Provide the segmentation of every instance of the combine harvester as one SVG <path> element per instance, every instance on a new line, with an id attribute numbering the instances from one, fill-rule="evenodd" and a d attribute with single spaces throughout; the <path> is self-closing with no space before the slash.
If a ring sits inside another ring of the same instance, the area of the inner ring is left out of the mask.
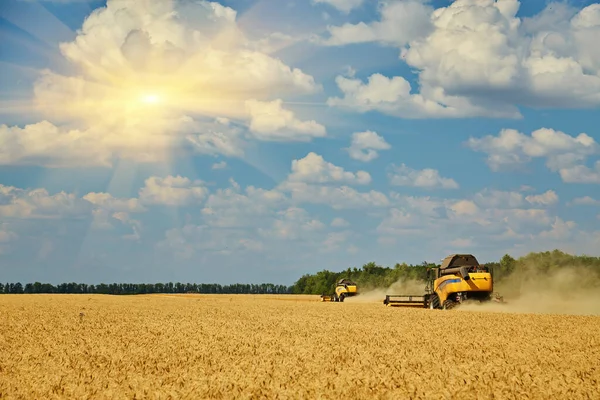
<path id="1" fill-rule="evenodd" d="M 440 267 L 427 270 L 427 281 L 424 294 L 418 295 L 387 295 L 383 302 L 386 306 L 427 308 L 432 309 L 451 309 L 466 300 L 476 300 L 482 302 L 490 301 L 503 302 L 503 298 L 493 292 L 493 271 L 478 262 L 472 254 L 452 254 L 445 258 Z"/>
<path id="2" fill-rule="evenodd" d="M 358 294 L 357 285 L 353 282 L 347 279 L 341 279 L 337 284 L 333 295 L 321 295 L 321 302 L 343 302 L 345 297 L 354 296 Z"/>

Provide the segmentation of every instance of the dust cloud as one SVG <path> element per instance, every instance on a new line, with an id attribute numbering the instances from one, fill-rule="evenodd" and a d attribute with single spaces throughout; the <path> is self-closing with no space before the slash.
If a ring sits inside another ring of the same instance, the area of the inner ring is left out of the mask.
<path id="1" fill-rule="evenodd" d="M 472 303 L 466 302 L 457 309 L 464 311 L 491 311 L 515 313 L 533 313 L 556 314 L 585 315 L 600 315 L 600 278 L 598 274 L 588 268 L 576 267 L 563 267 L 554 271 L 548 272 L 537 269 L 533 266 L 525 266 L 523 270 L 515 272 L 493 288 L 504 297 L 505 303 Z"/>

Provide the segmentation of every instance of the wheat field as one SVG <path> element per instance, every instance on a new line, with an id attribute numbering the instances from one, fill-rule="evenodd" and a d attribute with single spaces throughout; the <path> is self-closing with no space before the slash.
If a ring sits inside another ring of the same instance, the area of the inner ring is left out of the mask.
<path id="1" fill-rule="evenodd" d="M 402 309 L 385 307 L 379 302 L 320 303 L 317 296 L 180 295 L 109 296 L 99 295 L 2 295 L 0 299 L 0 398 L 15 399 L 89 398 L 132 399 L 332 399 L 351 398 L 368 399 L 600 399 L 600 316 L 518 314 L 448 310 Z"/>

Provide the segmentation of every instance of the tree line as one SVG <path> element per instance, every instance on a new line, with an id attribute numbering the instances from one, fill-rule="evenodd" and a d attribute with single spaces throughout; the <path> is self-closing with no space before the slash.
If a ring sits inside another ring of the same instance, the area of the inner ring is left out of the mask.
<path id="1" fill-rule="evenodd" d="M 24 285 L 19 282 L 13 283 L 0 284 L 0 293 L 11 294 L 96 294 L 127 295 L 161 293 L 179 293 L 226 294 L 284 294 L 292 292 L 289 286 L 267 283 L 263 284 L 230 284 L 232 285 L 185 283 L 157 283 L 153 284 L 135 283 L 116 283 L 108 284 L 102 283 L 97 285 L 80 283 L 64 283 L 56 285 L 37 282 Z"/>
<path id="2" fill-rule="evenodd" d="M 439 264 L 425 262 L 418 264 L 397 263 L 392 267 L 381 266 L 372 261 L 359 268 L 355 267 L 338 272 L 323 270 L 316 273 L 303 275 L 291 286 L 267 283 L 259 284 L 236 284 L 226 285 L 202 283 L 159 283 L 151 284 L 119 283 L 105 284 L 63 283 L 58 285 L 36 282 L 23 285 L 19 282 L 0 284 L 0 293 L 13 294 L 28 294 L 41 293 L 134 295 L 136 294 L 173 293 L 232 294 L 314 294 L 333 293 L 336 283 L 343 278 L 355 281 L 361 290 L 380 288 L 387 288 L 398 281 L 426 281 L 428 268 L 439 267 Z M 479 261 L 493 270 L 495 282 L 503 282 L 516 276 L 531 277 L 549 275 L 559 270 L 576 269 L 584 274 L 582 284 L 600 286 L 600 257 L 581 256 L 571 255 L 558 250 L 545 252 L 531 253 L 518 259 L 506 254 L 498 261 L 486 262 Z"/>

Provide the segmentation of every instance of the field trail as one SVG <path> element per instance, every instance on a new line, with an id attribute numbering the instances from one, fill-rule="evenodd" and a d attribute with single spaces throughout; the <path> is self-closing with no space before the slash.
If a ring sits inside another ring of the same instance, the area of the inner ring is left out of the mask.
<path id="1" fill-rule="evenodd" d="M 399 309 L 368 302 L 320 303 L 317 296 L 184 295 L 111 296 L 96 295 L 2 295 L 0 305 L 0 398 L 15 399 L 91 398 L 206 399 L 337 399 L 341 398 L 414 399 L 522 399 L 579 399 L 600 398 L 600 317 L 567 315 Z"/>

